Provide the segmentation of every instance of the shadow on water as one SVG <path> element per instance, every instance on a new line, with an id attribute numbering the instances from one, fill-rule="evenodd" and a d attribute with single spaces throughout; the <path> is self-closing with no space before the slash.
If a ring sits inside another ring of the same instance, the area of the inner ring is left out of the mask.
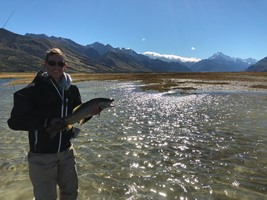
<path id="1" fill-rule="evenodd" d="M 235 93 L 214 93 L 183 95 L 152 92 L 144 92 L 138 89 L 138 82 L 123 83 L 114 81 L 92 81 L 78 84 L 84 101 L 97 97 L 113 97 L 116 101 L 116 107 L 103 111 L 99 117 L 95 117 L 88 123 L 81 127 L 82 133 L 73 141 L 77 154 L 76 158 L 80 184 L 80 190 L 79 199 L 197 199 L 267 199 L 267 153 L 266 146 L 267 138 L 266 134 L 267 126 L 267 94 Z M 1 178 L 0 199 L 28 199 L 31 195 L 31 186 L 28 180 L 26 156 L 27 152 L 27 134 L 23 132 L 13 132 L 7 128 L 6 123 L 12 104 L 12 94 L 15 90 L 11 88 L 3 89 L 5 95 L 1 101 L 4 106 L 1 111 L 1 158 L 0 169 L 2 174 Z M 20 193 L 16 193 L 16 187 L 20 188 Z"/>

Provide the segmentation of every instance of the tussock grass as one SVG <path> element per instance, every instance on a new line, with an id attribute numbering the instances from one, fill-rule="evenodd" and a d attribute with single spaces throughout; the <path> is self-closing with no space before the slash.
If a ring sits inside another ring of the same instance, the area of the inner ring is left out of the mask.
<path id="1" fill-rule="evenodd" d="M 210 72 L 200 73 L 194 73 L 189 73 L 93 73 L 75 73 L 71 74 L 74 82 L 88 81 L 95 80 L 108 80 L 131 81 L 139 81 L 143 84 L 142 89 L 146 90 L 167 91 L 171 89 L 193 90 L 197 88 L 193 86 L 185 86 L 185 84 L 202 85 L 214 85 L 219 87 L 225 85 L 230 85 L 236 83 L 243 85 L 247 85 L 248 88 L 261 89 L 267 89 L 267 72 L 220 72 L 214 73 Z M 0 78 L 9 78 L 13 79 L 9 84 L 26 84 L 32 81 L 36 73 L 0 73 Z"/>
<path id="2" fill-rule="evenodd" d="M 267 89 L 267 85 L 252 85 L 251 88 L 265 89 Z"/>

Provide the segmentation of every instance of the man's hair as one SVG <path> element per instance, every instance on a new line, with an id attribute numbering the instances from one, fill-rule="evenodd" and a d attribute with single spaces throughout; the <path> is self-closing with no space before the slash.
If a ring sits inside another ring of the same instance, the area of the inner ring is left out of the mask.
<path id="1" fill-rule="evenodd" d="M 65 56 L 63 52 L 58 48 L 53 48 L 49 49 L 46 53 L 45 63 L 46 62 L 48 61 L 49 56 L 56 55 L 64 56 L 63 57 L 65 60 Z"/>

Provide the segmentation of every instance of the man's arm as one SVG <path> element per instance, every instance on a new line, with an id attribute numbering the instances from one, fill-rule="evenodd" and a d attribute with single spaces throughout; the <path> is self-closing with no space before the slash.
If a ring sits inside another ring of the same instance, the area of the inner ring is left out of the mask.
<path id="1" fill-rule="evenodd" d="M 10 119 L 8 121 L 8 125 L 11 129 L 16 130 L 23 130 L 27 131 L 41 129 L 39 128 L 43 127 L 44 120 L 36 117 L 35 115 L 34 117 L 34 110 L 28 94 L 26 93 L 31 92 L 26 89 L 22 89 L 14 94 L 14 105 L 12 110 Z"/>

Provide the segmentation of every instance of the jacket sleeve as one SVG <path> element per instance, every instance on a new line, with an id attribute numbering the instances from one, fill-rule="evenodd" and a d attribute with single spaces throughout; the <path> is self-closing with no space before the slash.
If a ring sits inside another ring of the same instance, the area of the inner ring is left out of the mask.
<path id="1" fill-rule="evenodd" d="M 9 127 L 14 130 L 21 130 L 28 131 L 40 129 L 43 125 L 43 119 L 36 117 L 34 110 L 33 105 L 31 102 L 29 93 L 32 92 L 27 88 L 23 88 L 25 89 L 20 90 L 14 94 L 14 104 L 13 108 L 11 112 L 11 116 L 8 120 L 7 122 Z"/>

